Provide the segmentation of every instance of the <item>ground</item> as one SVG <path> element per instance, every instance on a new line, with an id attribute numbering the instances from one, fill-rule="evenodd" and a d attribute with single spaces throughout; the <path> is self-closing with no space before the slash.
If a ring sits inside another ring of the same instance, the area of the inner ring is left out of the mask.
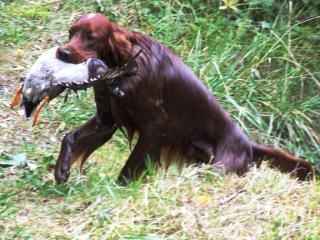
<path id="1" fill-rule="evenodd" d="M 10 100 L 15 90 L 23 80 L 25 72 L 44 49 L 61 44 L 67 39 L 67 30 L 72 20 L 83 13 L 96 10 L 98 6 L 102 9 L 104 1 L 47 1 L 10 1 L 5 4 L 1 1 L 2 10 L 0 14 L 0 110 L 1 114 L 0 133 L 0 239 L 320 239 L 320 181 L 315 179 L 308 182 L 301 182 L 266 166 L 259 169 L 253 168 L 246 176 L 224 175 L 215 171 L 208 166 L 198 167 L 186 167 L 180 172 L 174 167 L 167 172 L 150 173 L 146 181 L 133 183 L 125 187 L 116 184 L 115 179 L 130 151 L 126 140 L 121 133 L 117 133 L 110 142 L 93 154 L 86 165 L 86 174 L 80 177 L 77 166 L 73 167 L 72 176 L 69 183 L 58 186 L 53 181 L 52 167 L 58 155 L 61 141 L 64 134 L 93 116 L 95 110 L 91 91 L 81 92 L 78 97 L 72 96 L 65 104 L 62 97 L 53 101 L 41 112 L 39 126 L 31 127 L 31 121 L 24 118 L 21 108 L 10 109 Z M 201 52 L 200 31 L 194 26 L 196 34 L 191 50 L 181 37 L 179 41 L 170 35 L 170 27 L 161 28 L 160 21 L 155 24 L 152 19 L 144 29 L 150 30 L 169 45 L 178 42 L 177 51 L 181 51 L 187 61 L 196 69 L 202 64 L 194 55 L 207 56 L 206 47 Z M 218 77 L 224 81 L 225 89 L 218 84 L 210 85 L 209 79 L 207 84 L 210 89 L 214 89 L 230 100 L 229 108 L 231 112 L 238 111 L 244 115 L 233 115 L 242 127 L 248 126 L 244 122 L 245 109 L 238 106 L 228 91 L 246 94 L 238 85 L 223 79 L 222 64 L 212 61 Z M 289 149 L 315 159 L 320 151 L 311 144 L 317 145 L 317 130 L 311 132 L 310 148 L 296 147 L 300 140 L 289 139 L 298 136 L 288 130 L 289 137 L 283 139 L 267 134 L 259 140 L 277 145 L 277 139 L 289 145 Z M 135 14 L 143 16 L 145 8 L 133 8 L 127 2 L 122 5 L 115 5 L 105 11 L 113 11 L 122 22 L 130 21 L 138 25 L 129 17 Z M 274 130 L 271 125 L 259 128 L 257 122 L 262 121 L 266 116 L 254 116 L 249 127 L 254 136 Z M 250 82 L 243 80 L 247 86 L 253 84 L 250 74 L 260 75 L 258 69 L 252 68 L 247 71 Z M 312 120 L 319 115 L 304 115 L 295 107 L 296 121 L 300 115 Z M 201 76 L 209 74 L 209 70 L 201 67 L 197 74 Z M 313 105 L 313 113 L 318 111 L 318 105 Z M 140 1 L 133 1 L 132 4 L 140 5 Z M 229 68 L 244 64 L 239 62 Z M 244 76 L 242 72 L 238 69 L 238 75 Z M 309 152 L 303 149 L 316 149 Z M 225 59 L 224 53 L 218 55 Z M 124 11 L 129 15 L 121 15 Z M 200 23 L 205 20 L 198 18 Z M 255 52 L 256 57 L 261 53 Z M 231 59 L 239 57 L 234 55 Z"/>

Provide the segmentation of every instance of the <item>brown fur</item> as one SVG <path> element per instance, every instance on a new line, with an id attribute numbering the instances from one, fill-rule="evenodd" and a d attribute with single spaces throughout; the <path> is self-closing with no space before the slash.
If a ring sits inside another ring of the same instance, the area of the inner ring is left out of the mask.
<path id="1" fill-rule="evenodd" d="M 161 156 L 165 152 L 166 167 L 172 163 L 172 159 L 177 157 L 182 164 L 198 163 L 215 164 L 217 168 L 227 172 L 245 173 L 252 162 L 259 165 L 265 157 L 270 160 L 270 164 L 284 172 L 290 172 L 295 171 L 298 178 L 303 179 L 312 175 L 312 166 L 303 159 L 269 148 L 250 142 L 240 129 L 236 126 L 228 114 L 190 69 L 174 54 L 167 48 L 151 37 L 141 33 L 127 31 L 109 20 L 103 14 L 97 14 L 92 17 L 84 16 L 77 20 L 70 29 L 70 42 L 58 49 L 57 57 L 66 62 L 78 63 L 92 57 L 96 57 L 103 60 L 108 66 L 113 67 L 123 65 L 128 58 L 133 56 L 142 48 L 142 53 L 137 57 L 138 73 L 117 79 L 120 89 L 126 94 L 121 98 L 108 96 L 106 87 L 102 84 L 94 88 L 97 111 L 96 116 L 85 125 L 68 134 L 63 140 L 60 155 L 56 166 L 55 175 L 57 183 L 68 179 L 71 162 L 80 156 L 82 164 L 92 152 L 111 138 L 117 128 L 126 128 L 130 142 L 135 132 L 140 136 L 119 177 L 120 182 L 137 179 L 146 168 L 145 158 L 148 154 L 155 165 L 159 165 Z"/>

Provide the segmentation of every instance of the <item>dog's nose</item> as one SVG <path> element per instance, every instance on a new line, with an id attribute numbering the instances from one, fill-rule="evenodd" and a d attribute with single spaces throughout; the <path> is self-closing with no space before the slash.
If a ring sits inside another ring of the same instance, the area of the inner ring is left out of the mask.
<path id="1" fill-rule="evenodd" d="M 63 61 L 68 61 L 71 55 L 71 51 L 65 48 L 58 48 L 57 53 L 57 58 Z"/>

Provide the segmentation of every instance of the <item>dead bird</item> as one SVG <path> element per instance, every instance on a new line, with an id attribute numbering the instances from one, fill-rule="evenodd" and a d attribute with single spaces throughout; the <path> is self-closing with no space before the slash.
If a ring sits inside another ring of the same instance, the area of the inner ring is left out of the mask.
<path id="1" fill-rule="evenodd" d="M 119 88 L 115 80 L 117 78 L 126 74 L 133 74 L 136 70 L 136 65 L 134 60 L 136 56 L 131 59 L 125 64 L 123 66 L 111 69 L 102 61 L 96 58 L 90 58 L 83 62 L 78 64 L 67 63 L 56 58 L 57 46 L 44 52 L 36 61 L 27 73 L 24 83 L 17 89 L 16 93 L 11 102 L 11 108 L 21 103 L 25 110 L 26 117 L 29 118 L 34 112 L 33 126 L 37 124 L 39 114 L 44 105 L 61 94 L 66 89 L 75 91 L 89 88 L 96 84 L 107 84 L 110 96 L 116 97 L 120 97 L 124 94 Z"/>

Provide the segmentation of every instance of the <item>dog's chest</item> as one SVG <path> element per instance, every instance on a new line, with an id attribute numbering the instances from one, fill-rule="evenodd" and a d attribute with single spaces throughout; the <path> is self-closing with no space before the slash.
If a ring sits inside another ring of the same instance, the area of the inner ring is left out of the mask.
<path id="1" fill-rule="evenodd" d="M 136 119 L 138 115 L 133 104 L 118 98 L 111 98 L 110 101 L 111 112 L 113 119 L 118 127 L 121 127 L 126 126 L 124 127 L 130 126 L 130 128 L 134 128 L 136 129 L 138 124 Z"/>

